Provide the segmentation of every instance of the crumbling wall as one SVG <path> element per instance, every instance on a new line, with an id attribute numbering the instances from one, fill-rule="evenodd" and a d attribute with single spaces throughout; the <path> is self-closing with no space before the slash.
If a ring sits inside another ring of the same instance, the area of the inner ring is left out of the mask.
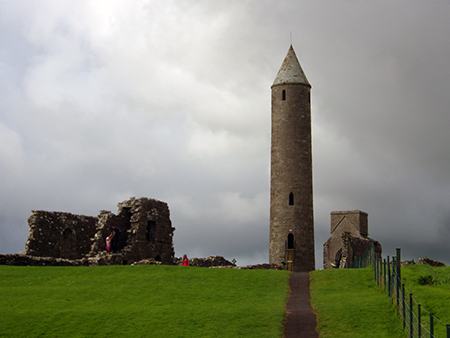
<path id="1" fill-rule="evenodd" d="M 425 264 L 430 265 L 436 267 L 446 266 L 445 265 L 445 264 L 439 261 L 433 260 L 426 257 L 420 257 L 418 261 L 418 264 Z"/>
<path id="2" fill-rule="evenodd" d="M 367 251 L 370 245 L 374 245 L 376 256 L 381 257 L 382 248 L 379 242 L 373 240 L 368 237 L 368 214 L 359 210 L 353 210 L 351 211 L 335 211 L 331 212 L 331 218 L 330 237 L 323 247 L 323 260 L 325 269 L 334 268 L 346 268 L 353 262 L 354 258 L 363 256 Z"/>
<path id="3" fill-rule="evenodd" d="M 30 233 L 25 247 L 27 255 L 34 256 L 70 259 L 80 259 L 90 252 L 91 239 L 95 233 L 96 229 L 97 218 L 88 216 L 79 215 L 63 212 L 51 212 L 39 210 L 33 210 L 31 215 L 28 220 L 30 228 Z"/>
<path id="4" fill-rule="evenodd" d="M 377 259 L 381 259 L 382 249 L 381 244 L 378 242 L 366 237 L 352 236 L 350 233 L 346 232 L 342 234 L 342 249 L 341 254 L 340 261 L 335 263 L 335 267 L 343 268 L 347 268 L 354 262 L 356 257 L 362 257 L 369 249 L 373 245 Z"/>
<path id="5" fill-rule="evenodd" d="M 220 256 L 208 256 L 210 257 L 202 258 L 190 258 L 189 261 L 189 266 L 202 267 L 236 267 L 236 264 L 225 259 L 224 257 Z M 182 257 L 178 257 L 180 258 L 174 258 L 174 264 L 177 265 L 181 266 L 183 261 Z"/>
<path id="6" fill-rule="evenodd" d="M 80 264 L 98 265 L 109 264 L 130 264 L 147 259 L 164 264 L 173 264 L 174 257 L 173 240 L 174 229 L 171 223 L 169 209 L 167 203 L 153 199 L 143 198 L 132 198 L 118 204 L 119 211 L 117 215 L 109 211 L 101 211 L 98 217 L 75 215 L 63 212 L 33 211 L 29 219 L 30 233 L 26 245 L 25 256 L 61 258 L 71 260 L 83 260 Z M 106 238 L 111 232 L 111 225 L 121 229 L 117 252 L 112 253 L 106 252 Z"/>
<path id="7" fill-rule="evenodd" d="M 19 254 L 0 254 L 0 265 L 26 266 L 82 266 L 87 264 L 87 261 L 84 259 L 78 259 L 74 260 L 50 257 L 42 257 L 27 255 L 21 253 Z"/>
<path id="8" fill-rule="evenodd" d="M 170 219 L 170 213 L 167 203 L 153 199 L 143 198 L 132 198 L 118 204 L 119 211 L 117 215 L 107 211 L 101 211 L 99 215 L 97 229 L 89 255 L 89 259 L 92 264 L 101 264 L 106 261 L 112 264 L 130 264 L 145 259 L 152 259 L 163 264 L 173 264 L 174 257 L 173 242 L 173 229 Z M 111 226 L 117 226 L 121 231 L 119 239 L 119 252 L 116 254 L 105 254 L 106 244 L 106 238 L 111 232 Z M 104 253 L 99 255 L 100 251 Z"/>

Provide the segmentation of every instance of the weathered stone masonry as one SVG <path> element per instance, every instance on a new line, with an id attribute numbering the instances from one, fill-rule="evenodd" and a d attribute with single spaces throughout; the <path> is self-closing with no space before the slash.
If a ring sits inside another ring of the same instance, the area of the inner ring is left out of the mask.
<path id="1" fill-rule="evenodd" d="M 310 85 L 291 46 L 272 86 L 272 125 L 271 148 L 271 184 L 270 207 L 270 252 L 269 263 L 280 266 L 285 263 L 287 269 L 295 272 L 315 270 L 314 235 L 313 188 L 312 169 Z"/>
<path id="2" fill-rule="evenodd" d="M 33 211 L 29 219 L 30 233 L 26 245 L 26 256 L 62 258 L 71 260 L 84 259 L 88 265 L 118 264 L 130 264 L 147 258 L 165 264 L 173 264 L 174 255 L 173 242 L 173 233 L 174 229 L 171 224 L 169 209 L 167 203 L 147 198 L 133 198 L 118 204 L 119 211 L 117 215 L 107 211 L 100 211 L 99 217 L 92 217 L 61 212 Z M 117 226 L 121 231 L 118 253 L 106 253 L 106 238 L 111 232 L 110 225 Z"/>
<path id="3" fill-rule="evenodd" d="M 348 268 L 355 258 L 363 256 L 373 244 L 377 258 L 381 258 L 382 248 L 380 243 L 368 237 L 368 214 L 359 210 L 352 211 L 337 211 L 331 212 L 331 235 L 323 247 L 323 265 L 325 269 L 334 268 Z"/>
<path id="4" fill-rule="evenodd" d="M 31 256 L 50 257 L 70 259 L 81 259 L 89 253 L 91 246 L 91 239 L 94 235 L 96 230 L 97 217 L 74 215 L 70 213 L 60 212 L 53 212 L 38 210 L 33 210 L 31 215 L 28 220 L 30 228 L 30 233 L 26 245 L 26 254 Z"/>
<path id="5" fill-rule="evenodd" d="M 176 229 L 171 226 L 169 209 L 166 203 L 152 199 L 142 198 L 137 199 L 133 198 L 118 204 L 119 210 L 117 215 L 107 211 L 101 211 L 98 217 L 97 230 L 95 234 L 93 244 L 88 258 L 91 262 L 100 261 L 105 257 L 98 258 L 97 254 L 104 251 L 106 247 L 106 237 L 111 233 L 110 229 L 111 225 L 118 227 L 122 232 L 120 237 L 119 246 L 121 253 L 121 257 L 111 256 L 117 260 L 118 265 L 122 259 L 122 264 L 130 264 L 144 259 L 151 258 L 163 264 L 173 264 L 174 255 L 173 244 L 173 231 Z"/>

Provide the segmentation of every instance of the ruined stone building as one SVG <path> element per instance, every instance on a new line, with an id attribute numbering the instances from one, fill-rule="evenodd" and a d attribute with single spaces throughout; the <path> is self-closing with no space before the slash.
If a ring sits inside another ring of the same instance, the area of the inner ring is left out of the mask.
<path id="1" fill-rule="evenodd" d="M 311 87 L 302 69 L 291 45 L 272 86 L 272 125 L 271 148 L 271 182 L 270 205 L 270 252 L 269 263 L 280 266 L 286 263 L 286 268 L 291 271 L 310 271 L 315 269 L 312 171 L 311 132 L 311 114 L 310 91 Z"/>
<path id="2" fill-rule="evenodd" d="M 335 268 L 347 268 L 354 262 L 355 258 L 363 256 L 369 249 L 372 246 L 375 251 L 377 258 L 381 258 L 382 248 L 380 243 L 368 237 L 368 214 L 358 209 L 353 211 L 337 211 L 331 212 L 331 235 L 323 247 L 323 263 L 324 269 Z"/>
<path id="3" fill-rule="evenodd" d="M 118 264 L 129 264 L 146 259 L 151 259 L 164 264 L 173 264 L 174 257 L 173 240 L 173 233 L 175 229 L 171 225 L 169 208 L 166 203 L 154 199 L 142 198 L 132 198 L 118 204 L 118 215 L 108 211 L 100 211 L 99 217 L 92 217 L 61 212 L 33 211 L 29 219 L 30 233 L 26 245 L 26 255 L 32 256 L 62 258 L 74 260 L 79 259 L 84 259 L 87 265 Z M 117 253 L 107 253 L 106 248 L 106 238 L 111 232 L 111 225 L 118 227 L 121 231 L 119 239 L 119 249 Z"/>
<path id="4" fill-rule="evenodd" d="M 96 232 L 97 217 L 74 215 L 70 213 L 60 212 L 52 212 L 37 210 L 33 210 L 31 215 L 28 220 L 30 229 L 30 233 L 25 247 L 27 255 L 41 257 L 49 257 L 69 259 L 80 259 L 86 256 L 89 252 L 92 244 L 91 240 Z"/>

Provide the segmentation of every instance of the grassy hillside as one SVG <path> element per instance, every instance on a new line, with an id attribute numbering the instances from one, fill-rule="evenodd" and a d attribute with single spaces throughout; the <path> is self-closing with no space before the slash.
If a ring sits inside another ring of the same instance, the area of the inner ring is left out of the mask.
<path id="1" fill-rule="evenodd" d="M 102 337 L 281 337 L 284 308 L 288 293 L 288 272 L 261 270 L 208 269 L 203 268 L 168 266 L 112 266 L 90 267 L 22 267 L 0 266 L 0 307 L 2 314 L 0 337 Z"/>
<path id="2" fill-rule="evenodd" d="M 428 311 L 435 314 L 439 319 L 446 323 L 450 323 L 450 266 L 440 267 L 433 267 L 423 264 L 417 264 L 402 269 L 402 280 L 409 292 L 411 292 L 416 300 Z M 430 283 L 422 286 L 419 281 L 429 276 Z"/>
<path id="3" fill-rule="evenodd" d="M 429 317 L 429 313 L 433 313 L 440 321 L 435 321 L 435 335 L 444 337 L 446 334 L 446 328 L 444 324 L 450 324 L 450 266 L 440 267 L 434 267 L 424 264 L 417 264 L 402 269 L 402 281 L 407 288 L 407 292 L 412 293 L 414 298 L 417 303 L 421 304 L 422 308 L 422 317 L 424 325 L 428 328 Z M 413 307 L 415 312 L 417 311 L 416 304 Z M 407 302 L 409 297 L 407 294 Z"/>
<path id="4" fill-rule="evenodd" d="M 402 325 L 390 300 L 385 293 L 378 288 L 375 281 L 372 268 L 364 269 L 336 269 L 315 271 L 311 272 L 311 294 L 313 306 L 318 316 L 318 329 L 321 338 L 368 338 L 372 337 L 383 338 L 404 337 Z"/>

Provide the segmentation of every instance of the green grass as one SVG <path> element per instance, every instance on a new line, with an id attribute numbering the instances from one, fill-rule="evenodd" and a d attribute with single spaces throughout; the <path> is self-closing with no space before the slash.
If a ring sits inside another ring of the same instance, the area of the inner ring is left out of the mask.
<path id="1" fill-rule="evenodd" d="M 401 322 L 391 301 L 382 290 L 377 287 L 374 277 L 372 267 L 363 269 L 337 269 L 314 271 L 310 274 L 312 304 L 318 316 L 318 330 L 321 338 L 359 338 L 363 337 L 392 338 L 404 336 Z"/>
<path id="2" fill-rule="evenodd" d="M 261 270 L 210 269 L 192 267 L 186 268 L 174 266 L 112 266 L 90 267 L 24 267 L 0 266 L 0 307 L 2 314 L 0 325 L 0 337 L 229 337 L 280 337 L 288 292 L 288 272 Z"/>
<path id="3" fill-rule="evenodd" d="M 450 324 L 450 266 L 440 267 L 434 267 L 424 264 L 417 264 L 402 268 L 402 283 L 404 283 L 407 290 L 412 293 L 414 298 L 422 307 L 422 317 L 425 325 L 428 326 L 429 316 L 427 312 L 432 313 L 445 324 Z M 436 322 L 435 327 L 435 334 L 445 336 L 445 326 Z M 428 285 L 420 285 L 419 280 L 430 275 L 434 284 Z M 406 301 L 409 302 L 409 297 L 407 294 Z M 418 309 L 414 306 L 414 312 Z"/>
<path id="4" fill-rule="evenodd" d="M 0 324 L 0 337 L 281 337 L 287 297 L 289 272 L 265 270 L 209 269 L 204 268 L 168 266 L 112 266 L 90 267 L 26 267 L 0 266 L 0 309 L 2 313 Z M 403 337 L 401 322 L 392 303 L 384 291 L 377 287 L 371 267 L 366 269 L 324 270 L 311 272 L 311 291 L 313 307 L 318 315 L 318 329 L 321 338 Z M 450 267 L 435 268 L 425 265 L 416 265 L 402 269 L 403 281 L 423 308 L 433 313 L 445 323 L 450 323 Z M 419 280 L 432 275 L 433 285 L 420 285 Z"/>

